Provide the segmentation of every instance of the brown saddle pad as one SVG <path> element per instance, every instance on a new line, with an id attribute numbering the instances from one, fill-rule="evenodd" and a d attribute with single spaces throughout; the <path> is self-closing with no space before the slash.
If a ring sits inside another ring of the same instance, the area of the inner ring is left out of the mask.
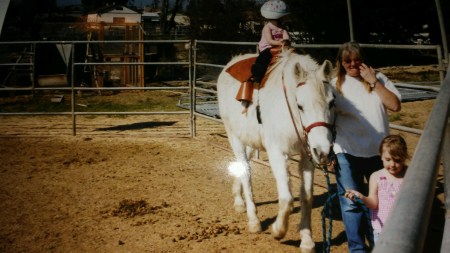
<path id="1" fill-rule="evenodd" d="M 256 62 L 256 57 L 250 57 L 252 58 L 245 59 L 237 62 L 232 65 L 226 69 L 226 73 L 227 72 L 236 79 L 242 83 L 243 82 L 247 81 L 251 76 L 252 75 L 251 70 L 252 65 Z"/>
<path id="2" fill-rule="evenodd" d="M 251 71 L 252 65 L 255 63 L 257 56 L 249 58 L 237 62 L 232 65 L 226 69 L 226 73 L 227 72 L 236 79 L 242 83 L 248 81 L 249 79 L 252 75 Z M 278 54 L 282 51 L 280 47 L 275 47 L 271 49 L 272 58 L 267 69 L 268 69 L 276 62 Z M 263 88 L 267 80 L 268 76 L 268 72 L 266 72 L 266 73 L 261 81 L 261 83 L 256 87 L 259 89 Z"/>

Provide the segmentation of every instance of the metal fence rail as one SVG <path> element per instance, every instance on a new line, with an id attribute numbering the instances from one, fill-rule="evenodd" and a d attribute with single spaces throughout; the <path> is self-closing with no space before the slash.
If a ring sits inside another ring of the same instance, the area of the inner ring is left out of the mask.
<path id="1" fill-rule="evenodd" d="M 215 87 L 215 82 L 210 82 L 199 79 L 197 71 L 198 67 L 202 67 L 218 69 L 222 69 L 225 65 L 208 62 L 200 62 L 197 53 L 199 45 L 222 45 L 254 48 L 254 52 L 257 53 L 257 43 L 253 42 L 206 41 L 204 40 L 195 40 L 192 46 L 190 40 L 153 40 L 135 41 L 119 40 L 117 41 L 54 41 L 0 42 L 0 46 L 27 45 L 34 49 L 39 44 L 69 44 L 73 45 L 72 56 L 74 60 L 75 49 L 74 45 L 91 43 L 92 44 L 113 44 L 117 43 L 126 44 L 142 44 L 182 43 L 190 46 L 185 49 L 189 51 L 187 61 L 169 62 L 78 62 L 72 60 L 69 67 L 72 75 L 68 87 L 39 87 L 32 82 L 31 87 L 2 87 L 0 91 L 12 91 L 29 90 L 33 91 L 42 90 L 70 91 L 72 102 L 70 112 L 45 112 L 25 113 L 21 112 L 13 113 L 0 113 L 2 115 L 72 115 L 73 135 L 76 135 L 76 115 L 104 115 L 119 114 L 124 115 L 128 114 L 132 115 L 163 114 L 190 114 L 190 128 L 191 136 L 195 136 L 196 132 L 196 116 L 207 118 L 216 121 L 220 121 L 217 117 L 205 114 L 204 104 L 200 107 L 197 106 L 197 93 L 203 93 L 216 94 Z M 111 66 L 120 65 L 140 66 L 145 65 L 184 65 L 189 66 L 189 86 L 176 88 L 172 87 L 83 87 L 75 85 L 74 76 L 76 66 L 92 66 L 94 65 L 98 66 L 105 65 Z M 188 108 L 189 112 L 184 111 L 144 112 L 81 112 L 76 110 L 76 93 L 82 91 L 90 91 L 113 90 L 117 91 L 128 90 L 157 90 L 172 89 L 179 89 L 184 90 L 189 93 L 190 99 Z M 441 81 L 444 73 L 440 45 L 386 45 L 362 44 L 363 47 L 376 48 L 427 50 L 436 51 Z M 293 47 L 298 48 L 315 48 L 320 49 L 333 48 L 338 49 L 341 44 L 306 44 L 298 45 L 294 44 Z M 7 63 L 2 62 L 0 66 L 23 67 L 29 67 L 34 71 L 36 62 L 22 63 L 17 62 Z"/>
<path id="2" fill-rule="evenodd" d="M 424 246 L 432 205 L 432 201 L 434 196 L 438 170 L 442 157 L 444 160 L 444 165 L 446 208 L 447 211 L 443 242 L 440 252 L 450 252 L 450 191 L 449 187 L 450 168 L 449 164 L 450 124 L 449 120 L 450 92 L 450 68 L 449 66 L 447 74 L 419 142 L 417 146 L 412 160 L 407 172 L 401 189 L 398 196 L 390 217 L 386 222 L 385 226 L 379 240 L 375 246 L 374 253 L 385 253 L 396 252 L 400 253 L 427 252 Z"/>
<path id="3" fill-rule="evenodd" d="M 0 91 L 38 91 L 42 90 L 51 91 L 70 91 L 71 101 L 70 112 L 28 112 L 0 113 L 0 115 L 10 116 L 19 115 L 25 116 L 40 115 L 72 115 L 72 132 L 75 137 L 77 129 L 76 118 L 77 115 L 143 115 L 166 114 L 189 114 L 189 112 L 183 111 L 159 111 L 150 112 L 146 111 L 134 112 L 81 112 L 76 110 L 76 93 L 82 91 L 92 91 L 113 90 L 117 91 L 130 90 L 183 90 L 190 93 L 192 88 L 191 63 L 191 46 L 185 47 L 188 52 L 186 61 L 168 62 L 145 62 L 141 61 L 137 62 L 75 62 L 75 49 L 74 45 L 79 44 L 137 44 L 141 45 L 170 43 L 173 44 L 191 44 L 190 40 L 135 40 L 131 41 L 125 40 L 116 40 L 114 41 L 40 41 L 0 42 L 0 47 L 11 45 L 28 45 L 32 48 L 36 48 L 37 44 L 68 44 L 72 45 L 71 56 L 72 60 L 69 66 L 71 77 L 68 81 L 69 85 L 65 87 L 40 87 L 35 85 L 34 76 L 35 62 L 25 63 L 12 62 L 4 63 L 0 63 L 0 66 L 10 66 L 13 68 L 20 66 L 30 67 L 33 76 L 30 87 L 1 87 Z M 118 65 L 136 66 L 161 65 L 184 65 L 189 67 L 189 85 L 184 87 L 140 87 L 136 86 L 130 87 L 83 87 L 75 85 L 75 66 L 116 66 Z M 190 133 L 193 137 L 193 128 L 191 124 L 190 129 Z"/>
<path id="4" fill-rule="evenodd" d="M 194 136 L 196 135 L 195 122 L 197 116 L 212 120 L 219 121 L 215 115 L 208 115 L 199 110 L 196 109 L 196 102 L 197 92 L 202 92 L 210 94 L 217 94 L 215 89 L 216 83 L 203 81 L 198 78 L 197 71 L 198 67 L 206 67 L 214 69 L 221 69 L 226 66 L 223 64 L 200 62 L 198 59 L 197 52 L 199 49 L 199 45 L 216 45 L 239 46 L 255 46 L 255 54 L 257 51 L 257 44 L 249 42 L 210 41 L 200 40 L 195 40 L 193 45 L 194 49 L 193 54 L 193 78 L 192 83 L 193 87 L 192 94 L 192 103 L 190 108 L 195 108 L 192 110 L 193 132 Z M 439 70 L 440 84 L 444 79 L 445 70 L 440 45 L 397 45 L 375 44 L 361 44 L 361 47 L 400 50 L 408 49 L 413 50 L 428 50 L 436 52 L 437 63 Z M 331 48 L 337 50 L 342 44 L 293 44 L 292 46 L 296 48 L 307 48 L 322 49 Z M 406 84 L 401 83 L 395 86 L 406 88 L 416 88 L 429 91 L 438 92 L 441 88 L 427 86 Z M 421 135 L 422 130 L 391 124 L 390 127 L 398 130 Z M 206 89 L 201 87 L 198 85 L 206 85 L 210 88 Z M 218 106 L 217 104 L 210 106 Z"/>

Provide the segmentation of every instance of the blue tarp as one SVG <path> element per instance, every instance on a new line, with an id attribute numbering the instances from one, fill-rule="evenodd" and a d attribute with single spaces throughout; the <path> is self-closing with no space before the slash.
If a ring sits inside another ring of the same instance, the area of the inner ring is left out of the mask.
<path id="1" fill-rule="evenodd" d="M 424 100 L 433 99 L 437 98 L 438 92 L 434 91 L 419 89 L 407 88 L 401 87 L 397 87 L 402 96 L 402 102 L 408 102 Z M 216 118 L 220 118 L 219 110 L 218 105 L 217 99 L 212 99 L 215 97 L 209 96 L 210 101 L 198 103 L 196 105 L 196 112 L 209 116 Z M 183 101 L 180 99 L 179 107 L 189 110 L 190 106 L 189 101 Z M 185 98 L 189 98 L 186 95 Z"/>

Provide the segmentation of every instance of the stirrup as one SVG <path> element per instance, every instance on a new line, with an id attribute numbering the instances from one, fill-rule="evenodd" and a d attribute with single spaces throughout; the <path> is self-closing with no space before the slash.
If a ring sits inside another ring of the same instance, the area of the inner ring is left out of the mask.
<path id="1" fill-rule="evenodd" d="M 253 90 L 254 86 L 253 85 L 253 81 L 252 81 L 249 79 L 248 81 L 241 83 L 240 87 L 236 96 L 236 100 L 241 101 L 245 101 L 252 102 Z"/>

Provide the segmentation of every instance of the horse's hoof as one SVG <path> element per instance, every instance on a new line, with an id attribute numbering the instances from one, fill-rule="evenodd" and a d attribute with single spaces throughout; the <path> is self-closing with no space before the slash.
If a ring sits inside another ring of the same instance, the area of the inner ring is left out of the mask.
<path id="1" fill-rule="evenodd" d="M 276 223 L 274 223 L 272 227 L 272 234 L 275 239 L 280 240 L 286 235 L 287 231 L 284 227 L 284 229 L 282 228 L 278 228 L 276 227 Z"/>
<path id="2" fill-rule="evenodd" d="M 288 228 L 288 216 L 290 215 L 286 214 L 288 215 L 279 215 L 276 220 L 272 225 L 272 234 L 274 238 L 278 240 L 282 239 L 286 235 Z"/>
<path id="3" fill-rule="evenodd" d="M 262 230 L 261 224 L 258 220 L 258 222 L 248 222 L 248 226 L 250 234 L 251 233 L 260 233 Z"/>
<path id="4" fill-rule="evenodd" d="M 311 230 L 309 229 L 304 229 L 300 230 L 300 236 L 301 240 L 300 249 L 302 253 L 315 253 L 315 245 L 314 241 L 311 236 Z"/>
<path id="5" fill-rule="evenodd" d="M 315 247 L 314 243 L 310 244 L 311 243 L 304 243 L 303 240 L 300 246 L 300 249 L 301 253 L 315 253 Z"/>

